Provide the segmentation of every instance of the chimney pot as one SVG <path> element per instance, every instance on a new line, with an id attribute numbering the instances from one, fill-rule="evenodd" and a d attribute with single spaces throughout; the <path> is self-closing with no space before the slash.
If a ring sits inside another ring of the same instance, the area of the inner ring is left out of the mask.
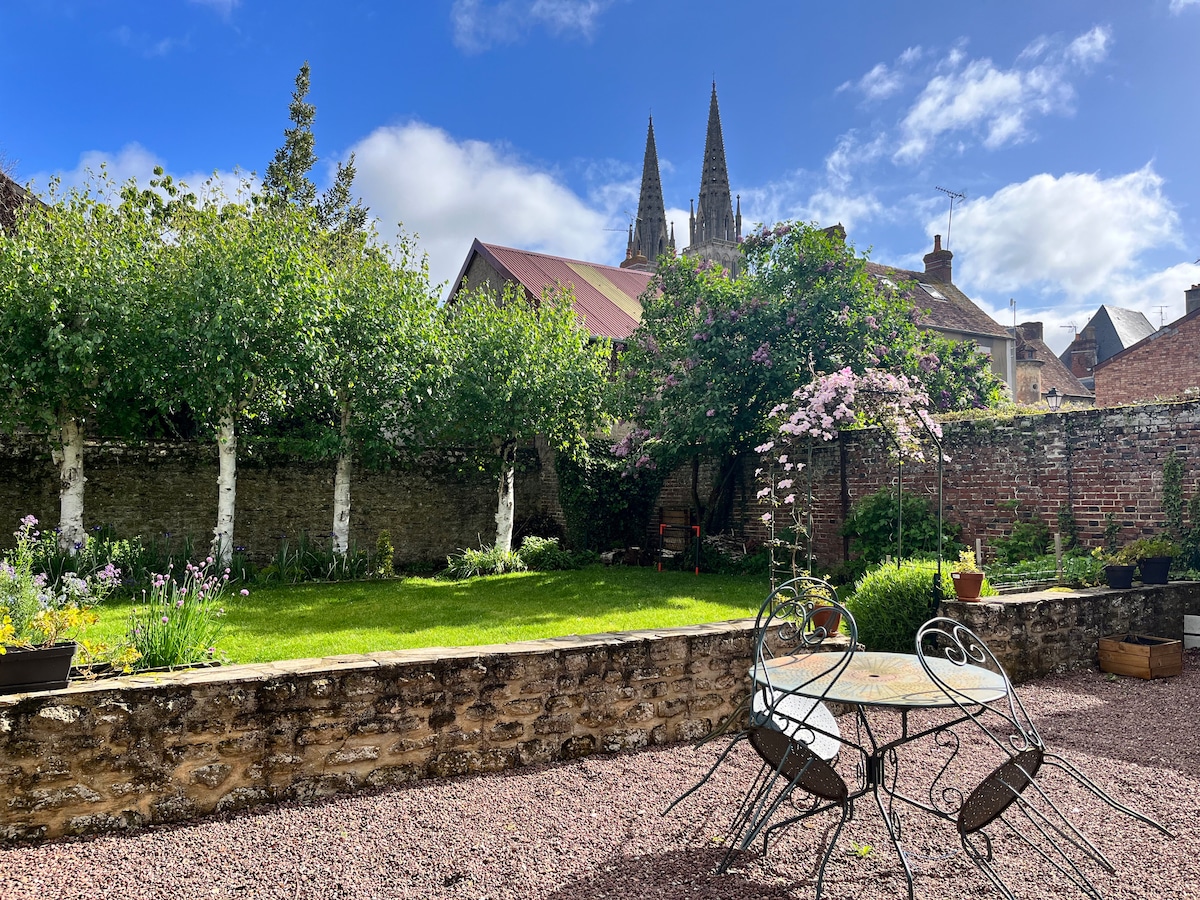
<path id="1" fill-rule="evenodd" d="M 933 251 L 924 256 L 925 272 L 931 279 L 944 283 L 952 283 L 952 265 L 953 253 L 947 249 L 942 249 L 941 242 L 941 235 L 935 235 Z"/>
<path id="2" fill-rule="evenodd" d="M 1185 292 L 1185 314 L 1191 313 L 1200 307 L 1200 284 L 1195 284 Z"/>

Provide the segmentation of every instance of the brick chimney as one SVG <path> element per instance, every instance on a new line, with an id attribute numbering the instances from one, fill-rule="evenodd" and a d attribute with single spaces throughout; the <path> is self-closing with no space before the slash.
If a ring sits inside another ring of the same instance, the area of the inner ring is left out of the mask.
<path id="1" fill-rule="evenodd" d="M 1200 307 L 1200 284 L 1196 284 L 1189 289 L 1185 291 L 1185 314 L 1188 314 Z"/>
<path id="2" fill-rule="evenodd" d="M 1093 369 L 1097 363 L 1097 344 L 1094 327 L 1089 325 L 1079 332 L 1068 349 L 1070 353 L 1070 371 L 1078 378 L 1090 377 Z"/>
<path id="3" fill-rule="evenodd" d="M 1043 322 L 1026 322 L 1017 326 L 1018 336 L 1021 340 L 1030 341 L 1034 340 L 1043 341 Z"/>
<path id="4" fill-rule="evenodd" d="M 924 256 L 925 272 L 930 278 L 943 283 L 952 283 L 952 252 L 947 249 L 943 250 L 941 244 L 941 235 L 937 234 L 934 239 L 934 248 L 932 252 Z"/>

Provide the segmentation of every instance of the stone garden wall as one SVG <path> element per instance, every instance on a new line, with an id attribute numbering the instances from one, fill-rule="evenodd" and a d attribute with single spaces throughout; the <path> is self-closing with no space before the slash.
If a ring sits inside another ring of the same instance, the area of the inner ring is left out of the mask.
<path id="1" fill-rule="evenodd" d="M 747 693 L 752 650 L 751 620 L 660 631 L 572 637 L 489 647 L 394 652 L 196 670 L 73 684 L 63 691 L 0 698 L 0 841 L 36 840 L 171 822 L 283 800 L 311 800 L 344 791 L 394 785 L 419 779 L 485 772 L 693 739 L 710 731 Z M 1178 639 L 1184 613 L 1200 615 L 1200 584 L 1176 583 L 1128 592 L 1100 591 L 1008 597 L 981 604 L 948 603 L 942 611 L 978 630 L 1017 680 L 1095 660 L 1099 637 L 1129 629 Z"/>
<path id="2" fill-rule="evenodd" d="M 119 538 L 139 535 L 150 541 L 179 543 L 187 535 L 199 550 L 207 548 L 216 518 L 216 445 L 156 442 L 129 446 L 117 443 L 88 443 L 85 455 L 85 524 L 112 526 Z M 410 468 L 374 471 L 356 467 L 352 485 L 351 543 L 373 551 L 380 530 L 389 530 L 399 564 L 441 559 L 459 549 L 494 542 L 498 484 L 469 459 L 448 457 Z M 258 564 L 272 557 L 285 536 L 294 547 L 301 533 L 322 541 L 332 528 L 334 463 L 307 463 L 285 458 L 248 454 L 238 464 L 235 542 Z M 50 528 L 58 521 L 58 476 L 44 441 L 0 437 L 0 549 L 10 545 L 18 520 L 29 513 Z M 543 447 L 520 452 L 516 494 L 517 520 L 539 513 L 561 521 L 552 455 Z"/>

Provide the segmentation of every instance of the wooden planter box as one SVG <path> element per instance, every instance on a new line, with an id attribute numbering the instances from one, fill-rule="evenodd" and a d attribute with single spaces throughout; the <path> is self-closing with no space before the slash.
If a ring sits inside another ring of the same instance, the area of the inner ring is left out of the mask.
<path id="1" fill-rule="evenodd" d="M 1099 667 L 1106 672 L 1148 679 L 1179 675 L 1182 670 L 1182 641 L 1131 633 L 1112 635 L 1099 640 Z"/>

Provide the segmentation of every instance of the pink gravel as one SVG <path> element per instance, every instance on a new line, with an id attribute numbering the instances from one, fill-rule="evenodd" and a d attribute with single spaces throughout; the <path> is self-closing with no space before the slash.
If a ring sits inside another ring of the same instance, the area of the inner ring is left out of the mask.
<path id="1" fill-rule="evenodd" d="M 746 744 L 738 746 L 715 780 L 664 818 L 660 812 L 707 768 L 717 749 L 682 746 L 588 759 L 494 775 L 425 782 L 373 794 L 346 796 L 310 805 L 287 805 L 180 826 L 0 851 L 0 896 L 6 900 L 178 898 L 466 898 L 496 900 L 523 898 L 629 898 L 735 900 L 813 897 L 814 852 L 826 822 L 796 826 L 773 843 L 767 856 L 748 852 L 723 876 L 712 874 L 724 851 L 717 843 L 756 761 Z M 1064 786 L 1064 807 L 1115 863 L 1117 874 L 1092 873 L 1101 893 L 1112 900 L 1200 898 L 1200 653 L 1189 652 L 1182 676 L 1150 682 L 1086 671 L 1021 685 L 1018 690 L 1047 742 L 1102 785 L 1175 831 L 1176 841 L 1124 819 L 1079 790 Z M 841 836 L 825 879 L 828 898 L 905 898 L 904 881 L 874 803 L 863 802 Z M 911 814 L 904 818 L 906 843 L 920 868 L 916 891 L 920 897 L 991 898 L 999 896 L 959 851 L 954 829 Z M 1010 840 L 1000 839 L 996 851 L 1006 879 L 1019 898 L 1083 895 L 1058 882 Z"/>

